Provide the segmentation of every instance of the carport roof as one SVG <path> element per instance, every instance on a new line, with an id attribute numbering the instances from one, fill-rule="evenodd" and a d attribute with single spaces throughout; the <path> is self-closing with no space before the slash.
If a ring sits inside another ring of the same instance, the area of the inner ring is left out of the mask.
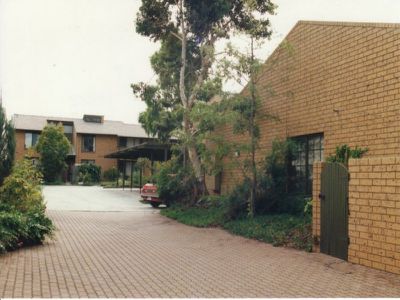
<path id="1" fill-rule="evenodd" d="M 153 161 L 162 161 L 167 160 L 170 156 L 170 145 L 166 144 L 163 144 L 155 142 L 146 142 L 141 144 L 140 144 L 121 150 L 111 153 L 106 155 L 105 158 L 119 159 L 132 160 L 136 160 L 139 158 L 147 158 Z"/>

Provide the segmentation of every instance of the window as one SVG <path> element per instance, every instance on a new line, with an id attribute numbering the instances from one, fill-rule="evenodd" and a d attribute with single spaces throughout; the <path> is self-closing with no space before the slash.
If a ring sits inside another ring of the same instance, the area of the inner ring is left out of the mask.
<path id="1" fill-rule="evenodd" d="M 296 188 L 298 192 L 303 192 L 308 195 L 311 195 L 312 191 L 313 165 L 314 162 L 323 160 L 324 142 L 323 134 L 315 134 L 311 135 L 303 136 L 292 138 L 298 145 L 298 152 L 296 156 L 296 160 L 292 162 L 296 169 L 296 176 L 298 180 L 298 184 L 297 188 Z"/>
<path id="2" fill-rule="evenodd" d="M 95 152 L 95 136 L 93 135 L 83 135 L 82 138 L 82 152 Z"/>
<path id="3" fill-rule="evenodd" d="M 61 124 L 63 127 L 64 134 L 72 145 L 73 127 L 73 123 L 71 122 L 66 122 L 54 120 L 47 120 L 47 123 L 51 125 L 58 126 L 56 125 Z"/>
<path id="4" fill-rule="evenodd" d="M 127 141 L 128 141 L 127 137 L 119 137 L 118 142 L 118 146 L 121 147 L 127 147 Z"/>
<path id="5" fill-rule="evenodd" d="M 82 159 L 81 162 L 81 164 L 95 164 L 95 160 Z"/>
<path id="6" fill-rule="evenodd" d="M 74 125 L 67 124 L 63 124 L 64 134 L 67 138 L 72 145 L 73 126 Z"/>
<path id="7" fill-rule="evenodd" d="M 39 137 L 40 134 L 38 133 L 30 132 L 26 132 L 25 135 L 25 149 L 27 149 L 31 147 L 33 147 L 37 144 Z"/>

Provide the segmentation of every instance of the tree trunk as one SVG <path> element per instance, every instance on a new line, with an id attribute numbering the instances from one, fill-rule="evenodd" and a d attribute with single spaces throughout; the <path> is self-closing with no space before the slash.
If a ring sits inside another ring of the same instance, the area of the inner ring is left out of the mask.
<path id="1" fill-rule="evenodd" d="M 253 68 L 254 62 L 254 55 L 253 42 L 253 38 L 251 38 L 251 78 L 251 82 L 250 86 L 251 90 L 251 109 L 250 126 L 251 148 L 251 164 L 252 172 L 251 187 L 251 191 L 249 205 L 249 216 L 254 218 L 255 212 L 255 203 L 257 183 L 257 174 L 255 158 L 256 144 L 256 139 L 254 129 L 255 131 L 255 105 L 256 97 L 255 93 L 254 72 Z"/>

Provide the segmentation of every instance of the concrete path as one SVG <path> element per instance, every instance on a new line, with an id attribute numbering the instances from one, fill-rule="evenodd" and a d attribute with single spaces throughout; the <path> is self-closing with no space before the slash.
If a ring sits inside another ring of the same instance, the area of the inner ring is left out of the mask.
<path id="1" fill-rule="evenodd" d="M 152 210 L 151 205 L 144 205 L 139 202 L 140 197 L 139 193 L 139 189 L 134 189 L 130 192 L 129 188 L 124 190 L 120 189 L 105 189 L 99 186 L 45 186 L 43 189 L 48 210 L 75 211 L 124 211 L 122 212 L 135 211 Z"/>
<path id="2" fill-rule="evenodd" d="M 157 211 L 144 205 L 142 209 L 131 208 L 133 211 L 117 212 L 122 206 L 123 193 L 118 191 L 105 191 L 109 196 L 109 200 L 104 199 L 106 207 L 116 197 L 121 206 L 111 206 L 112 212 L 98 211 L 76 211 L 76 207 L 70 207 L 70 211 L 52 210 L 48 212 L 58 228 L 55 238 L 44 245 L 19 250 L 0 257 L 0 297 L 276 297 L 400 297 L 400 276 L 353 265 L 325 255 L 273 247 L 267 244 L 232 235 L 220 229 L 200 229 L 183 225 L 159 215 Z M 97 189 L 83 188 L 74 195 L 88 200 L 91 195 L 82 195 Z M 46 188 L 45 192 L 50 206 L 55 207 L 58 200 L 50 198 L 54 195 Z M 65 194 L 73 190 L 65 187 Z"/>

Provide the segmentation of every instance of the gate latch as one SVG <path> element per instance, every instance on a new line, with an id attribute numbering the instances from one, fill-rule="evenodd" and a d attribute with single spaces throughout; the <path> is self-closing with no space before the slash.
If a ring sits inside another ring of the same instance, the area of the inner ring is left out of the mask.
<path id="1" fill-rule="evenodd" d="M 318 196 L 320 200 L 325 200 L 325 195 L 321 193 L 318 195 Z"/>

